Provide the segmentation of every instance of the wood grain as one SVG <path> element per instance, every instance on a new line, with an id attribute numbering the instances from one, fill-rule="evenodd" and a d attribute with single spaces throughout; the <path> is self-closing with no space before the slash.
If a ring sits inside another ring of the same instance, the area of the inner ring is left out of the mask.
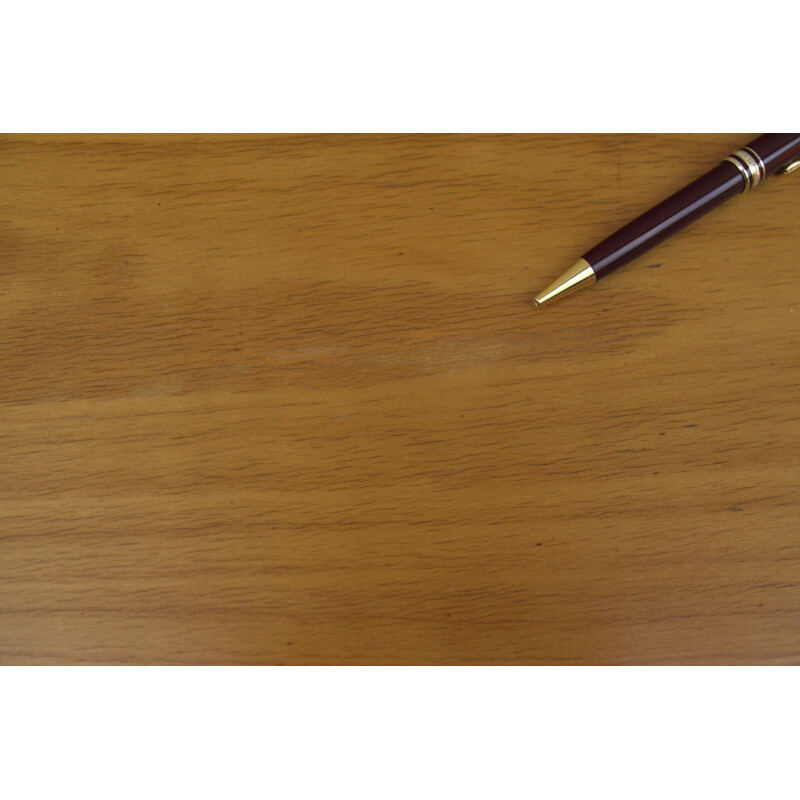
<path id="1" fill-rule="evenodd" d="M 594 136 L 3 136 L 0 152 L 0 663 L 445 663 L 800 663 L 800 177 L 777 178 L 732 201 L 609 279 L 542 312 L 531 311 L 531 296 L 601 237 L 694 178 L 753 134 Z"/>

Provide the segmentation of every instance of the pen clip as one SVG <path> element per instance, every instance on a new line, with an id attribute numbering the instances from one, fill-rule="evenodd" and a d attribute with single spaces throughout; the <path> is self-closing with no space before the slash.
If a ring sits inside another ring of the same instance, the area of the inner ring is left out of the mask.
<path id="1" fill-rule="evenodd" d="M 791 162 L 785 166 L 776 171 L 776 175 L 786 175 L 800 169 L 800 158 Z"/>

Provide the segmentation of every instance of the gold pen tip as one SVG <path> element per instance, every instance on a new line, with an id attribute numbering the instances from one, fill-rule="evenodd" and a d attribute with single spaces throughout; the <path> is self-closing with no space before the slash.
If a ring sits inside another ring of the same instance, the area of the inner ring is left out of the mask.
<path id="1" fill-rule="evenodd" d="M 547 304 L 576 290 L 596 280 L 596 274 L 590 264 L 584 259 L 580 259 L 567 270 L 563 274 L 535 296 L 533 301 L 536 308 L 540 308 Z"/>

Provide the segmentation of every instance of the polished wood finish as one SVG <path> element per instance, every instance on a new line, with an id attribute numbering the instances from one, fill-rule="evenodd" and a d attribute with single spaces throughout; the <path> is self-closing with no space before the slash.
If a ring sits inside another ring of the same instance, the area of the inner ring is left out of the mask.
<path id="1" fill-rule="evenodd" d="M 795 663 L 800 661 L 800 335 L 800 177 L 775 178 L 729 203 L 608 281 L 538 313 L 531 308 L 532 293 L 612 227 L 684 185 L 752 134 L 652 136 L 25 136 L 0 138 L 0 663 Z"/>

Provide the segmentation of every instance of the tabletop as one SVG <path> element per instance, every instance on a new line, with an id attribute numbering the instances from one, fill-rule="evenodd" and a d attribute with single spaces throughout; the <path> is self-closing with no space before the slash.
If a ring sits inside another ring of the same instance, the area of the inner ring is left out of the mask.
<path id="1" fill-rule="evenodd" d="M 777 177 L 731 201 L 608 279 L 538 312 L 532 296 L 601 238 L 694 178 L 757 134 L 704 135 L 62 135 L 0 136 L 0 664 L 607 664 L 800 663 L 800 176 Z"/>

